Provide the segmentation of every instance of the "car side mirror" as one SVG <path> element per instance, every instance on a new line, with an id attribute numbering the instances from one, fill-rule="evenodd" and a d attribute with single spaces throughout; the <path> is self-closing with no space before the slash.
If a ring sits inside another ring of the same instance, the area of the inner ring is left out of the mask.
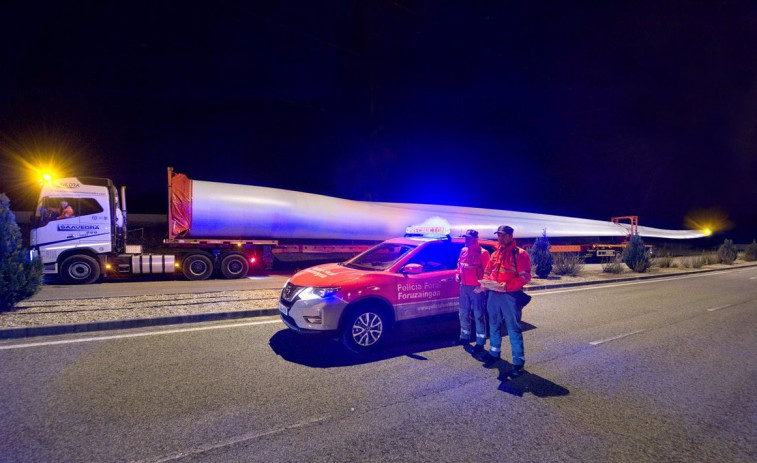
<path id="1" fill-rule="evenodd" d="M 406 274 L 418 274 L 422 273 L 423 269 L 422 265 L 418 264 L 410 263 L 412 264 L 408 264 L 403 267 L 402 272 Z"/>

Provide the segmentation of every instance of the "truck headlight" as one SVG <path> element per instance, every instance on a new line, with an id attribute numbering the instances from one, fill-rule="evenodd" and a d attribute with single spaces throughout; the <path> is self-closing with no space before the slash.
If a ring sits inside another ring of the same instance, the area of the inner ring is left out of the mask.
<path id="1" fill-rule="evenodd" d="M 333 296 L 341 288 L 335 287 L 320 288 L 316 287 L 307 287 L 298 294 L 298 298 L 301 300 L 305 300 L 324 299 Z"/>

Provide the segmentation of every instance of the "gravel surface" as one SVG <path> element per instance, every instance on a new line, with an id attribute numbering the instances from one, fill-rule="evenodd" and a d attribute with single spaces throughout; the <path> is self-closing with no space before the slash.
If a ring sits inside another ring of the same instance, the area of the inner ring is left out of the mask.
<path id="1" fill-rule="evenodd" d="M 76 324 L 122 320 L 128 320 L 211 313 L 228 312 L 276 308 L 280 290 L 262 289 L 258 290 L 205 292 L 181 294 L 115 297 L 101 298 L 83 298 L 71 300 L 39 301 L 29 300 L 21 302 L 13 310 L 0 313 L 0 329 Z M 738 261 L 734 266 L 712 265 L 699 269 L 665 268 L 652 268 L 645 274 L 637 274 L 625 268 L 622 274 L 604 273 L 600 264 L 588 264 L 577 277 L 561 276 L 551 276 L 546 279 L 534 278 L 527 288 L 542 289 L 568 284 L 595 282 L 658 275 L 679 274 L 707 270 L 727 269 L 742 266 L 754 265 L 754 263 Z"/>
<path id="2" fill-rule="evenodd" d="M 252 291 L 233 291 L 157 296 L 136 296 L 49 301 L 22 302 L 12 311 L 0 314 L 0 329 L 99 322 L 118 320 L 126 320 L 198 314 L 276 308 L 280 290 L 254 290 Z"/>

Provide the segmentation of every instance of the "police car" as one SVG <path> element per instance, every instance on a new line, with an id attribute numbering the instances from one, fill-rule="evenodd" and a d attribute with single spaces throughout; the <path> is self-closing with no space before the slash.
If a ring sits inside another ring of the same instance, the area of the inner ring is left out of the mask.
<path id="1" fill-rule="evenodd" d="M 377 349 L 386 339 L 388 333 L 398 322 L 458 312 L 459 284 L 456 280 L 457 261 L 465 240 L 461 238 L 439 238 L 424 236 L 410 236 L 385 241 L 345 262 L 315 266 L 296 273 L 284 286 L 278 306 L 282 320 L 290 328 L 299 333 L 328 333 L 338 336 L 349 349 L 358 353 Z M 497 243 L 482 241 L 480 245 L 491 252 Z"/>

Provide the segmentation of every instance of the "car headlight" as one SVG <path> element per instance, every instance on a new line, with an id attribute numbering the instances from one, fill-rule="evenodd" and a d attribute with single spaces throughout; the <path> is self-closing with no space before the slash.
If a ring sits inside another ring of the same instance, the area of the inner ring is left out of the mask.
<path id="1" fill-rule="evenodd" d="M 298 298 L 301 300 L 305 300 L 324 299 L 333 296 L 341 288 L 335 287 L 328 287 L 324 288 L 312 287 L 307 287 L 298 294 Z"/>

